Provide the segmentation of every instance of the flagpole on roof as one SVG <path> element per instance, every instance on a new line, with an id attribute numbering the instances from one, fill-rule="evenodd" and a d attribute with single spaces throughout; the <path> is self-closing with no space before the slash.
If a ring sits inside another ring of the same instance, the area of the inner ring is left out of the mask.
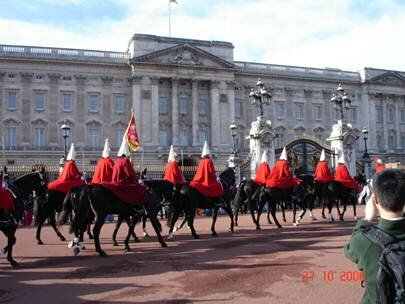
<path id="1" fill-rule="evenodd" d="M 169 0 L 168 3 L 168 7 L 169 23 L 169 37 L 171 37 L 171 3 L 173 3 L 177 4 L 177 1 L 175 0 Z"/>

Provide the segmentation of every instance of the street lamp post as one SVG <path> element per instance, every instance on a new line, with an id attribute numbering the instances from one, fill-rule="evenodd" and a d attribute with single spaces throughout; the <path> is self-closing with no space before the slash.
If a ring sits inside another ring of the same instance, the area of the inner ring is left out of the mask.
<path id="1" fill-rule="evenodd" d="M 340 113 L 340 119 L 343 120 L 343 108 L 348 109 L 349 109 L 351 102 L 351 101 L 347 95 L 347 94 L 340 83 L 336 89 L 337 93 L 335 94 L 333 94 L 330 100 L 334 105 L 336 109 L 338 109 Z"/>
<path id="2" fill-rule="evenodd" d="M 67 152 L 67 139 L 69 136 L 70 126 L 66 124 L 64 124 L 61 126 L 62 132 L 62 136 L 64 140 L 64 159 L 66 162 Z"/>
<path id="3" fill-rule="evenodd" d="M 236 123 L 232 122 L 229 128 L 230 130 L 233 141 L 233 149 L 228 161 L 229 163 L 229 167 L 235 168 L 234 169 L 236 174 L 236 178 L 238 183 L 240 182 L 240 169 L 238 164 L 239 160 L 238 154 L 237 156 L 238 151 L 236 143 L 236 138 L 238 131 L 238 127 Z"/>
<path id="4" fill-rule="evenodd" d="M 272 96 L 266 89 L 260 77 L 258 80 L 256 86 L 256 91 L 253 87 L 251 90 L 249 97 L 251 100 L 251 104 L 257 105 L 258 104 L 260 108 L 260 116 L 264 116 L 263 108 L 263 104 L 270 105 L 271 100 Z"/>
<path id="5" fill-rule="evenodd" d="M 368 130 L 364 128 L 362 131 L 364 143 L 364 151 L 363 155 L 364 167 L 365 174 L 367 179 L 369 178 L 370 168 L 369 169 L 370 160 L 370 156 L 368 153 L 367 146 L 368 134 Z"/>
<path id="6" fill-rule="evenodd" d="M 229 128 L 230 128 L 231 135 L 233 140 L 233 149 L 232 153 L 235 155 L 237 155 L 238 150 L 237 152 L 236 141 L 236 136 L 238 131 L 238 127 L 235 122 L 232 122 Z"/>

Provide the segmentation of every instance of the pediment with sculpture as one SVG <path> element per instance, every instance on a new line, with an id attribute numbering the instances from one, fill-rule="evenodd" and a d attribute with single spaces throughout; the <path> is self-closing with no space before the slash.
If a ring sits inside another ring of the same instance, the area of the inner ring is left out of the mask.
<path id="1" fill-rule="evenodd" d="M 405 76 L 397 72 L 395 72 L 389 71 L 391 72 L 387 72 L 375 77 L 369 80 L 369 82 L 378 84 L 395 85 L 401 85 L 401 86 L 405 85 Z"/>
<path id="2" fill-rule="evenodd" d="M 233 69 L 235 68 L 233 64 L 221 58 L 203 50 L 192 45 L 188 44 L 184 44 L 176 46 L 157 51 L 133 58 L 131 61 L 133 63 L 141 63 L 156 64 L 173 65 L 192 66 L 201 68 L 201 67 L 225 69 Z"/>

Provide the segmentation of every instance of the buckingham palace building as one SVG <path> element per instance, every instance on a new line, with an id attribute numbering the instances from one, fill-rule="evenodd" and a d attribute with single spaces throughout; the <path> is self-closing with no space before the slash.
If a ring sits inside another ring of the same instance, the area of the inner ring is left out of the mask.
<path id="1" fill-rule="evenodd" d="M 238 149 L 244 157 L 249 153 L 249 144 L 246 139 L 252 122 L 261 110 L 250 103 L 249 93 L 260 77 L 272 95 L 271 104 L 264 107 L 264 116 L 272 122 L 276 149 L 296 138 L 306 137 L 323 142 L 330 136 L 332 125 L 340 115 L 329 100 L 340 82 L 351 99 L 350 109 L 345 110 L 345 117 L 359 137 L 356 144 L 359 159 L 363 154 L 362 128 L 369 130 L 367 145 L 369 154 L 381 157 L 388 162 L 404 162 L 405 140 L 405 72 L 368 68 L 357 71 L 346 71 L 334 68 L 316 68 L 236 61 L 233 55 L 234 45 L 230 42 L 172 38 L 141 34 L 135 34 L 129 41 L 127 50 L 123 52 L 13 45 L 0 45 L 0 129 L 3 161 L 9 165 L 27 162 L 57 163 L 63 154 L 64 142 L 61 126 L 66 123 L 71 129 L 66 143 L 75 142 L 79 158 L 88 165 L 94 165 L 101 153 L 105 138 L 110 138 L 113 153 L 118 150 L 133 107 L 142 149 L 134 158 L 146 164 L 165 164 L 171 143 L 186 159 L 198 161 L 204 140 L 208 141 L 217 163 L 227 159 L 234 146 L 229 127 L 233 121 L 239 127 L 236 139 Z"/>

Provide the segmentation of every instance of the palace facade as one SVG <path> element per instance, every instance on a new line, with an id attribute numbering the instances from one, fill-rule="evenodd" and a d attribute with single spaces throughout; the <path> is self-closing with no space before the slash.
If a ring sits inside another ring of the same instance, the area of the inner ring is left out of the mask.
<path id="1" fill-rule="evenodd" d="M 226 160 L 233 148 L 229 127 L 234 120 L 238 126 L 237 145 L 243 156 L 247 154 L 250 147 L 246 139 L 252 122 L 259 113 L 258 108 L 250 104 L 249 93 L 259 76 L 272 93 L 271 105 L 264 108 L 264 114 L 271 122 L 276 135 L 275 146 L 279 148 L 296 138 L 307 137 L 323 142 L 329 137 L 332 125 L 339 115 L 329 100 L 340 82 L 352 101 L 349 111 L 345 110 L 345 118 L 359 136 L 357 143 L 358 159 L 363 155 L 364 147 L 361 131 L 365 127 L 368 131 L 368 152 L 391 162 L 404 162 L 405 142 L 405 72 L 367 68 L 358 72 L 329 68 L 324 69 L 235 61 L 233 54 L 234 45 L 229 42 L 185 39 L 136 34 L 130 39 L 127 52 L 117 52 L 10 45 L 0 45 L 0 131 L 3 150 L 2 158 L 9 164 L 36 162 L 57 163 L 63 154 L 62 124 L 67 124 L 72 128 L 67 143 L 74 142 L 78 150 L 78 157 L 87 165 L 93 165 L 100 156 L 105 137 L 110 139 L 114 152 L 118 149 L 129 119 L 131 108 L 135 111 L 138 132 L 141 136 L 142 153 L 136 153 L 135 159 L 144 163 L 162 164 L 166 161 L 169 147 L 172 143 L 185 158 L 198 160 L 204 139 L 208 141 L 218 162 Z"/>

